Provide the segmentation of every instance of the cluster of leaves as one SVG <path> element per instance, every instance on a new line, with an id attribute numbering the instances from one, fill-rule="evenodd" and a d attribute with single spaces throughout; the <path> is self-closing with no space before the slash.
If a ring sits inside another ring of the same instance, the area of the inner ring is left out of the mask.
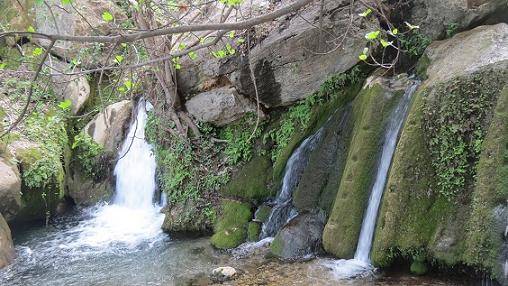
<path id="1" fill-rule="evenodd" d="M 101 168 L 98 167 L 99 158 L 103 152 L 103 147 L 95 142 L 91 136 L 84 132 L 80 132 L 74 137 L 74 141 L 71 147 L 79 162 L 81 168 L 85 173 L 87 175 L 93 178 L 97 175 Z"/>
<path id="2" fill-rule="evenodd" d="M 63 183 L 63 171 L 62 162 L 64 149 L 68 142 L 67 134 L 65 126 L 65 112 L 55 109 L 48 111 L 44 114 L 40 112 L 36 112 L 30 115 L 26 120 L 26 131 L 28 138 L 39 144 L 38 149 L 39 154 L 33 157 L 34 161 L 29 163 L 28 168 L 23 171 L 23 178 L 26 186 L 33 189 L 43 189 L 52 183 Z"/>
<path id="3" fill-rule="evenodd" d="M 280 156 L 288 145 L 295 132 L 298 131 L 303 132 L 308 128 L 312 118 L 312 111 L 313 107 L 335 99 L 343 94 L 347 87 L 361 82 L 365 76 L 359 67 L 356 66 L 347 72 L 335 75 L 326 80 L 320 88 L 320 90 L 297 104 L 290 107 L 284 115 L 278 128 L 272 129 L 264 135 L 264 141 L 270 140 L 275 143 L 275 148 L 273 148 L 271 156 L 274 163 Z"/>
<path id="4" fill-rule="evenodd" d="M 255 140 L 260 137 L 264 126 L 258 126 L 253 134 L 256 118 L 255 114 L 250 114 L 238 121 L 223 128 L 220 133 L 220 138 L 227 141 L 224 151 L 228 159 L 228 164 L 235 165 L 242 161 L 248 161 L 252 158 L 253 154 Z"/>
<path id="5" fill-rule="evenodd" d="M 402 35 L 404 36 L 399 37 L 402 49 L 411 57 L 417 58 L 423 55 L 424 51 L 431 42 L 430 38 L 415 30 L 413 33 Z"/>
<path id="6" fill-rule="evenodd" d="M 439 86 L 432 93 L 424 109 L 425 119 L 425 128 L 429 137 L 428 146 L 432 156 L 432 164 L 436 173 L 439 193 L 449 199 L 453 198 L 462 191 L 466 190 L 474 181 L 476 173 L 476 166 L 481 152 L 486 129 L 496 97 L 504 82 L 492 72 L 473 75 L 469 78 L 456 79 L 452 83 Z"/>

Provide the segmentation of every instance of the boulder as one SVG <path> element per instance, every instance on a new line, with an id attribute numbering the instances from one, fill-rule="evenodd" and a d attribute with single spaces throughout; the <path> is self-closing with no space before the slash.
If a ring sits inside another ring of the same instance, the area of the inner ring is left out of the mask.
<path id="1" fill-rule="evenodd" d="M 16 166 L 13 165 L 5 159 L 0 157 L 0 213 L 4 215 L 6 220 L 10 220 L 14 218 L 22 206 L 21 197 L 21 181 L 20 174 Z"/>
<path id="2" fill-rule="evenodd" d="M 0 216 L 0 269 L 11 263 L 15 256 L 14 248 L 12 240 L 11 233 L 10 229 L 1 213 Z"/>
<path id="3" fill-rule="evenodd" d="M 252 112 L 256 112 L 256 105 L 244 96 L 238 93 L 234 87 L 226 86 L 209 91 L 197 94 L 185 103 L 186 108 L 190 115 L 191 115 L 199 121 L 212 123 L 217 126 L 222 126 L 237 120 L 247 113 Z"/>
<path id="4" fill-rule="evenodd" d="M 132 101 L 124 100 L 119 102 L 109 105 L 90 122 L 85 126 L 84 131 L 94 139 L 94 141 L 104 147 L 104 151 L 109 152 L 118 153 L 118 149 L 121 145 L 124 138 L 124 133 L 129 124 L 133 105 Z"/>
<path id="5" fill-rule="evenodd" d="M 485 23 L 493 23 L 503 21 L 508 21 L 508 6 L 505 0 L 416 0 L 408 2 L 410 9 L 407 20 L 410 24 L 419 25 L 422 32 L 424 34 L 432 39 L 439 39 L 454 31 L 462 31 L 474 25 Z"/>
<path id="6" fill-rule="evenodd" d="M 164 221 L 162 225 L 162 229 L 173 237 L 202 235 L 210 232 L 213 227 L 213 221 L 207 216 L 202 211 L 206 204 L 206 203 L 190 199 L 185 200 L 187 201 L 181 202 L 171 203 L 161 211 L 165 214 Z"/>
<path id="7" fill-rule="evenodd" d="M 436 85 L 439 83 L 448 81 L 452 78 L 474 73 L 487 66 L 495 63 L 499 69 L 504 68 L 498 65 L 508 66 L 508 24 L 502 23 L 495 25 L 478 27 L 469 31 L 458 34 L 452 38 L 447 40 L 433 42 L 426 50 L 424 54 L 424 59 L 420 64 L 420 69 L 425 71 L 426 80 L 425 85 Z"/>
<path id="8" fill-rule="evenodd" d="M 223 267 L 219 267 L 214 269 L 211 276 L 213 281 L 218 282 L 223 282 L 228 281 L 234 278 L 237 274 L 237 272 L 235 268 L 229 266 L 225 266 Z"/>
<path id="9" fill-rule="evenodd" d="M 46 62 L 52 69 L 51 83 L 52 83 L 54 92 L 59 100 L 71 100 L 71 112 L 77 115 L 90 96 L 90 86 L 87 79 L 84 75 L 65 75 L 64 73 L 80 72 L 80 68 L 70 68 L 70 65 L 62 62 L 53 57 L 52 57 Z"/>
<path id="10" fill-rule="evenodd" d="M 66 179 L 67 193 L 73 200 L 76 205 L 85 206 L 92 206 L 99 202 L 104 201 L 108 201 L 112 197 L 113 193 L 113 184 L 108 178 L 96 182 L 94 179 L 88 177 L 77 170 L 71 170 L 72 174 L 67 174 Z"/>
<path id="11" fill-rule="evenodd" d="M 323 213 L 306 213 L 304 214 L 300 214 L 294 218 L 279 231 L 275 237 L 271 245 L 271 253 L 277 257 L 284 259 L 297 259 L 306 258 L 317 253 L 322 249 L 321 240 L 323 230 L 326 218 Z"/>
<path id="12" fill-rule="evenodd" d="M 338 40 L 347 28 L 350 22 L 349 9 L 342 9 L 349 6 L 350 1 L 344 0 L 324 0 L 324 16 L 322 23 L 327 32 L 320 32 L 318 27 L 320 23 L 320 5 L 308 5 L 297 14 L 302 16 L 290 15 L 273 22 L 264 24 L 256 27 L 256 44 L 249 53 L 250 63 L 256 81 L 260 102 L 266 107 L 286 106 L 309 96 L 318 89 L 329 75 L 346 71 L 359 62 L 358 55 L 366 45 L 365 32 L 378 28 L 378 23 L 373 19 L 365 19 L 355 18 L 350 29 L 350 33 L 344 40 L 341 47 L 337 47 Z M 186 96 L 233 84 L 240 94 L 248 95 L 254 102 L 256 97 L 249 64 L 247 57 L 238 56 L 225 59 L 216 59 L 204 54 L 201 60 L 193 61 L 188 60 L 181 64 L 183 68 L 178 72 L 178 80 L 180 91 Z M 360 13 L 365 9 L 361 4 L 354 4 L 353 13 Z M 276 3 L 273 9 L 280 8 L 292 2 L 284 0 Z"/>

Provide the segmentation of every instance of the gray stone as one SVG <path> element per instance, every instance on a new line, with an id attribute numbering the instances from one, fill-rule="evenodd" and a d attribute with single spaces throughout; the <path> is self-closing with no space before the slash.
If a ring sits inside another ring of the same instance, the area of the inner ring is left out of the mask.
<path id="1" fill-rule="evenodd" d="M 16 166 L 12 164 L 5 159 L 0 157 L 0 213 L 4 215 L 7 220 L 13 219 L 22 207 L 21 196 L 21 181 L 20 174 Z"/>
<path id="2" fill-rule="evenodd" d="M 188 112 L 199 121 L 212 123 L 218 126 L 222 126 L 237 120 L 247 113 L 256 111 L 256 105 L 243 96 L 238 93 L 234 87 L 228 86 L 201 93 L 193 97 L 185 103 Z"/>
<path id="3" fill-rule="evenodd" d="M 15 256 L 14 248 L 11 235 L 10 229 L 2 215 L 0 213 L 0 269 L 11 263 Z"/>
<path id="4" fill-rule="evenodd" d="M 216 281 L 217 282 L 222 282 L 230 280 L 234 278 L 237 274 L 237 272 L 235 268 L 228 266 L 223 266 L 225 267 L 221 267 L 215 268 L 212 272 L 212 280 Z"/>
<path id="5" fill-rule="evenodd" d="M 284 259 L 297 259 L 306 258 L 315 254 L 321 250 L 322 234 L 326 218 L 322 213 L 307 213 L 303 214 L 300 214 L 294 218 L 279 231 L 275 237 L 271 245 L 271 253 L 277 257 Z"/>
<path id="6" fill-rule="evenodd" d="M 411 9 L 407 21 L 415 25 L 419 25 L 422 33 L 433 39 L 443 38 L 446 34 L 446 30 L 450 29 L 450 25 L 455 25 L 456 30 L 461 31 L 466 29 L 471 26 L 483 23 L 506 21 L 508 20 L 508 3 L 504 0 L 415 0 L 410 2 Z"/>
<path id="7" fill-rule="evenodd" d="M 109 105 L 90 122 L 85 126 L 84 131 L 90 135 L 94 140 L 97 143 L 104 147 L 105 152 L 111 152 L 116 154 L 124 138 L 125 131 L 129 124 L 133 103 L 129 100 L 124 100 L 119 102 Z"/>

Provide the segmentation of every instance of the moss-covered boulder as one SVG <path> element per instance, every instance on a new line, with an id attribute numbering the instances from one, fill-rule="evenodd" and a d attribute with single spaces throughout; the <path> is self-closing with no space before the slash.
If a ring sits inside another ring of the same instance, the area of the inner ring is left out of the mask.
<path id="1" fill-rule="evenodd" d="M 251 206 L 249 204 L 231 200 L 223 200 L 221 207 L 221 211 L 214 229 L 214 234 L 211 238 L 211 243 L 216 247 L 222 249 L 230 249 L 236 247 L 245 241 L 247 237 L 248 222 L 251 220 L 252 216 Z"/>
<path id="2" fill-rule="evenodd" d="M 373 182 L 377 160 L 382 143 L 385 126 L 395 104 L 404 92 L 407 81 L 403 79 L 404 84 L 390 85 L 384 84 L 382 79 L 369 78 L 367 84 L 353 102 L 352 120 L 354 125 L 346 162 L 335 201 L 323 233 L 323 244 L 326 251 L 340 258 L 349 258 L 353 256 L 360 231 L 363 215 Z M 392 90 L 390 86 L 397 87 Z"/>
<path id="3" fill-rule="evenodd" d="M 500 210 L 506 209 L 508 195 L 506 177 L 506 147 L 508 143 L 507 115 L 508 77 L 508 24 L 481 27 L 459 34 L 450 40 L 433 43 L 425 53 L 427 79 L 415 94 L 414 103 L 402 132 L 392 164 L 380 212 L 371 256 L 375 265 L 386 266 L 401 256 L 407 259 L 415 252 L 422 253 L 430 260 L 449 266 L 466 265 L 502 279 L 502 269 L 506 256 L 504 236 L 506 229 L 506 218 Z M 421 270 L 422 264 L 413 262 L 414 270 Z"/>
<path id="4" fill-rule="evenodd" d="M 215 217 L 216 217 L 215 210 L 210 207 L 207 202 L 198 199 L 188 198 L 185 202 L 171 203 L 161 211 L 166 215 L 162 227 L 162 229 L 173 237 L 184 236 L 192 236 L 208 234 L 212 231 Z"/>
<path id="5" fill-rule="evenodd" d="M 259 201 L 274 195 L 270 186 L 272 174 L 272 167 L 270 159 L 265 156 L 257 156 L 240 168 L 237 174 L 235 174 L 227 185 L 223 187 L 221 192 L 225 195 L 238 198 L 250 200 Z"/>
<path id="6" fill-rule="evenodd" d="M 247 237 L 248 241 L 258 241 L 261 230 L 261 223 L 253 221 L 251 222 L 249 222 L 248 227 L 247 233 Z"/>

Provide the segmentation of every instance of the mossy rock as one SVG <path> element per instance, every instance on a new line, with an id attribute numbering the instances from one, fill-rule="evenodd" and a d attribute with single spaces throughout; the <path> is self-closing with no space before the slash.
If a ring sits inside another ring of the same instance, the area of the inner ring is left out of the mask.
<path id="1" fill-rule="evenodd" d="M 235 174 L 228 184 L 221 190 L 223 194 L 231 197 L 247 199 L 259 201 L 274 195 L 269 185 L 270 184 L 272 171 L 271 162 L 266 156 L 257 156 L 243 166 L 237 174 Z"/>
<path id="2" fill-rule="evenodd" d="M 23 169 L 27 169 L 31 166 L 36 162 L 41 159 L 43 155 L 41 151 L 38 147 L 31 147 L 27 148 L 18 150 L 16 156 L 17 158 L 20 162 Z"/>
<path id="3" fill-rule="evenodd" d="M 245 241 L 247 237 L 247 226 L 252 217 L 251 208 L 249 204 L 227 199 L 222 201 L 220 215 L 215 227 L 215 232 L 211 239 L 212 245 L 220 249 L 230 249 L 236 247 Z"/>
<path id="4" fill-rule="evenodd" d="M 272 209 L 273 208 L 267 205 L 262 205 L 260 206 L 259 206 L 255 213 L 255 220 L 256 220 L 263 223 L 267 221 L 271 213 Z"/>
<path id="5" fill-rule="evenodd" d="M 379 84 L 375 84 L 363 90 L 356 98 L 353 103 L 353 112 L 354 128 L 346 163 L 340 184 L 330 216 L 323 233 L 323 244 L 326 251 L 340 258 L 349 258 L 353 256 L 360 231 L 363 216 L 375 174 L 377 160 L 383 139 L 384 130 L 388 118 L 403 92 L 394 92 L 386 90 Z"/>
<path id="6" fill-rule="evenodd" d="M 261 223 L 252 221 L 253 222 L 249 222 L 248 227 L 247 233 L 247 237 L 248 241 L 258 241 L 261 230 Z"/>

